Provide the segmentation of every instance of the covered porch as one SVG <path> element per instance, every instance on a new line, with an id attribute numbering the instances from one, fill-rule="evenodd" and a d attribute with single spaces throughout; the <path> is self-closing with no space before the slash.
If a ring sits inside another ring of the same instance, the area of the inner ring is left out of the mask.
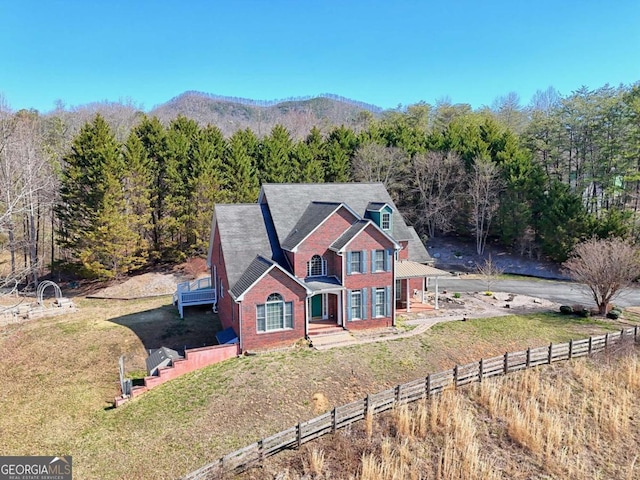
<path id="1" fill-rule="evenodd" d="M 304 284 L 314 293 L 307 300 L 307 332 L 311 333 L 323 327 L 332 326 L 334 327 L 343 325 L 343 294 L 344 288 L 340 283 L 338 279 L 334 277 L 314 277 L 306 280 Z"/>
<path id="2" fill-rule="evenodd" d="M 415 312 L 433 310 L 439 310 L 439 300 L 438 281 L 439 277 L 452 276 L 449 272 L 444 271 L 431 266 L 418 263 L 406 260 L 396 261 L 396 312 Z M 427 302 L 427 293 L 430 287 L 431 282 L 433 286 L 434 298 L 434 306 Z"/>

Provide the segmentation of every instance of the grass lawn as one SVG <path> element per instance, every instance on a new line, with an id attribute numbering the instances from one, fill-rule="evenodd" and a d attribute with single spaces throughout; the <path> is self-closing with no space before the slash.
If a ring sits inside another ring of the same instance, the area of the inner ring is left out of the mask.
<path id="1" fill-rule="evenodd" d="M 320 352 L 303 348 L 234 359 L 202 369 L 160 386 L 116 410 L 110 406 L 118 391 L 118 357 L 124 354 L 127 370 L 136 377 L 143 371 L 147 349 L 164 345 L 176 348 L 213 344 L 218 319 L 204 309 L 188 310 L 186 320 L 180 320 L 168 297 L 136 301 L 78 300 L 78 313 L 0 328 L 0 348 L 5 353 L 0 360 L 3 388 L 0 392 L 0 452 L 5 455 L 73 455 L 75 478 L 92 479 L 176 478 L 224 454 L 318 414 L 317 393 L 326 398 L 329 408 L 354 400 L 367 394 L 453 366 L 512 350 L 575 339 L 620 328 L 610 321 L 546 314 L 501 317 L 439 324 L 422 335 L 379 343 L 357 345 Z"/>

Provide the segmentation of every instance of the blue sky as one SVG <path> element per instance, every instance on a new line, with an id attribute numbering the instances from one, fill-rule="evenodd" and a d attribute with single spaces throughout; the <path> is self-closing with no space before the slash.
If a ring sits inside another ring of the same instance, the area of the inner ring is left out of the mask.
<path id="1" fill-rule="evenodd" d="M 13 109 L 34 108 L 46 113 L 59 98 L 69 107 L 96 101 L 121 101 L 129 98 L 146 110 L 188 90 L 263 100 L 328 93 L 333 93 L 387 108 L 448 97 L 454 103 L 469 103 L 475 108 L 491 104 L 496 97 L 515 91 L 526 105 L 536 91 L 552 86 L 565 96 L 584 85 L 590 88 L 640 81 L 640 0 L 602 1 L 429 1 L 304 1 L 282 0 L 247 1 L 83 0 L 0 0 L 0 91 Z"/>

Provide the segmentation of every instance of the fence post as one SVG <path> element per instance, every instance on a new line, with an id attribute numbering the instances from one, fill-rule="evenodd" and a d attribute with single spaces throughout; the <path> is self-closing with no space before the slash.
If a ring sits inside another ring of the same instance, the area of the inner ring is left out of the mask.
<path id="1" fill-rule="evenodd" d="M 625 330 L 623 327 L 621 330 L 620 339 L 621 344 L 624 340 Z"/>
<path id="2" fill-rule="evenodd" d="M 395 388 L 395 402 L 398 403 L 399 403 L 400 399 L 400 389 L 401 385 L 397 385 Z"/>
<path id="3" fill-rule="evenodd" d="M 263 439 L 260 439 L 258 443 L 258 457 L 260 462 L 262 462 L 264 458 L 263 449 Z"/>
<path id="4" fill-rule="evenodd" d="M 301 425 L 299 422 L 296 427 L 297 441 L 297 448 L 299 449 L 301 445 L 301 439 L 302 441 L 301 434 Z"/>
<path id="5" fill-rule="evenodd" d="M 592 354 L 592 350 L 593 344 L 592 345 L 593 337 L 591 336 L 589 337 L 588 350 L 588 354 L 590 355 Z"/>
<path id="6" fill-rule="evenodd" d="M 504 356 L 504 361 L 503 370 L 505 374 L 508 372 L 508 352 L 506 352 Z"/>
<path id="7" fill-rule="evenodd" d="M 454 386 L 457 387 L 458 385 L 458 367 L 457 363 L 454 367 L 453 371 L 454 379 Z"/>
<path id="8" fill-rule="evenodd" d="M 605 349 L 608 348 L 609 338 L 609 333 L 606 333 L 605 338 L 605 346 L 604 344 Z"/>
<path id="9" fill-rule="evenodd" d="M 484 374 L 484 360 L 481 358 L 479 362 L 479 382 L 482 382 Z"/>
<path id="10" fill-rule="evenodd" d="M 569 344 L 568 360 L 572 358 L 573 350 L 573 339 L 570 339 Z"/>
<path id="11" fill-rule="evenodd" d="M 367 396 L 365 398 L 365 404 L 364 413 L 366 417 L 366 413 L 367 414 L 370 407 L 370 396 L 368 393 Z"/>
<path id="12" fill-rule="evenodd" d="M 550 343 L 548 351 L 548 364 L 551 364 L 552 362 L 552 357 L 553 343 Z"/>
<path id="13" fill-rule="evenodd" d="M 335 433 L 337 429 L 337 407 L 334 407 L 332 410 L 332 433 Z"/>
<path id="14" fill-rule="evenodd" d="M 430 397 L 431 395 L 431 374 L 428 374 L 426 378 L 426 393 L 427 397 Z"/>
<path id="15" fill-rule="evenodd" d="M 530 368 L 531 362 L 531 348 L 529 347 L 527 348 L 526 361 L 526 368 Z"/>
<path id="16" fill-rule="evenodd" d="M 634 328 L 634 340 L 637 340 L 638 331 L 638 327 L 637 324 Z"/>

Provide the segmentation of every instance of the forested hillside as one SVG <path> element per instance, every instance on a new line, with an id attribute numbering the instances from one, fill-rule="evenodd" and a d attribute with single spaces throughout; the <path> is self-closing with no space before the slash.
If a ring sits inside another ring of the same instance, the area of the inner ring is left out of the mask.
<path id="1" fill-rule="evenodd" d="M 450 232 L 474 238 L 479 254 L 490 237 L 522 255 L 546 256 L 562 261 L 576 242 L 593 235 L 637 238 L 640 203 L 640 85 L 580 90 L 564 97 L 551 89 L 537 94 L 530 106 L 522 107 L 514 94 L 497 100 L 492 106 L 474 111 L 466 104 L 419 104 L 379 114 L 354 104 L 339 125 L 327 114 L 344 108 L 333 105 L 334 99 L 309 99 L 291 104 L 252 106 L 245 102 L 204 102 L 202 96 L 187 94 L 173 102 L 196 102 L 190 112 L 195 118 L 180 115 L 170 118 L 172 102 L 146 115 L 130 104 L 98 104 L 71 111 L 61 108 L 44 116 L 32 111 L 14 111 L 0 103 L 0 253 L 0 276 L 33 282 L 53 264 L 71 266 L 84 275 L 109 278 L 158 261 L 175 261 L 206 252 L 213 202 L 256 202 L 260 183 L 380 181 L 387 186 L 400 208 L 424 238 Z M 255 113 L 293 111 L 302 120 L 294 125 L 257 121 L 252 128 L 229 129 L 227 124 L 204 122 L 203 110 L 232 109 L 235 116 L 255 123 Z"/>

